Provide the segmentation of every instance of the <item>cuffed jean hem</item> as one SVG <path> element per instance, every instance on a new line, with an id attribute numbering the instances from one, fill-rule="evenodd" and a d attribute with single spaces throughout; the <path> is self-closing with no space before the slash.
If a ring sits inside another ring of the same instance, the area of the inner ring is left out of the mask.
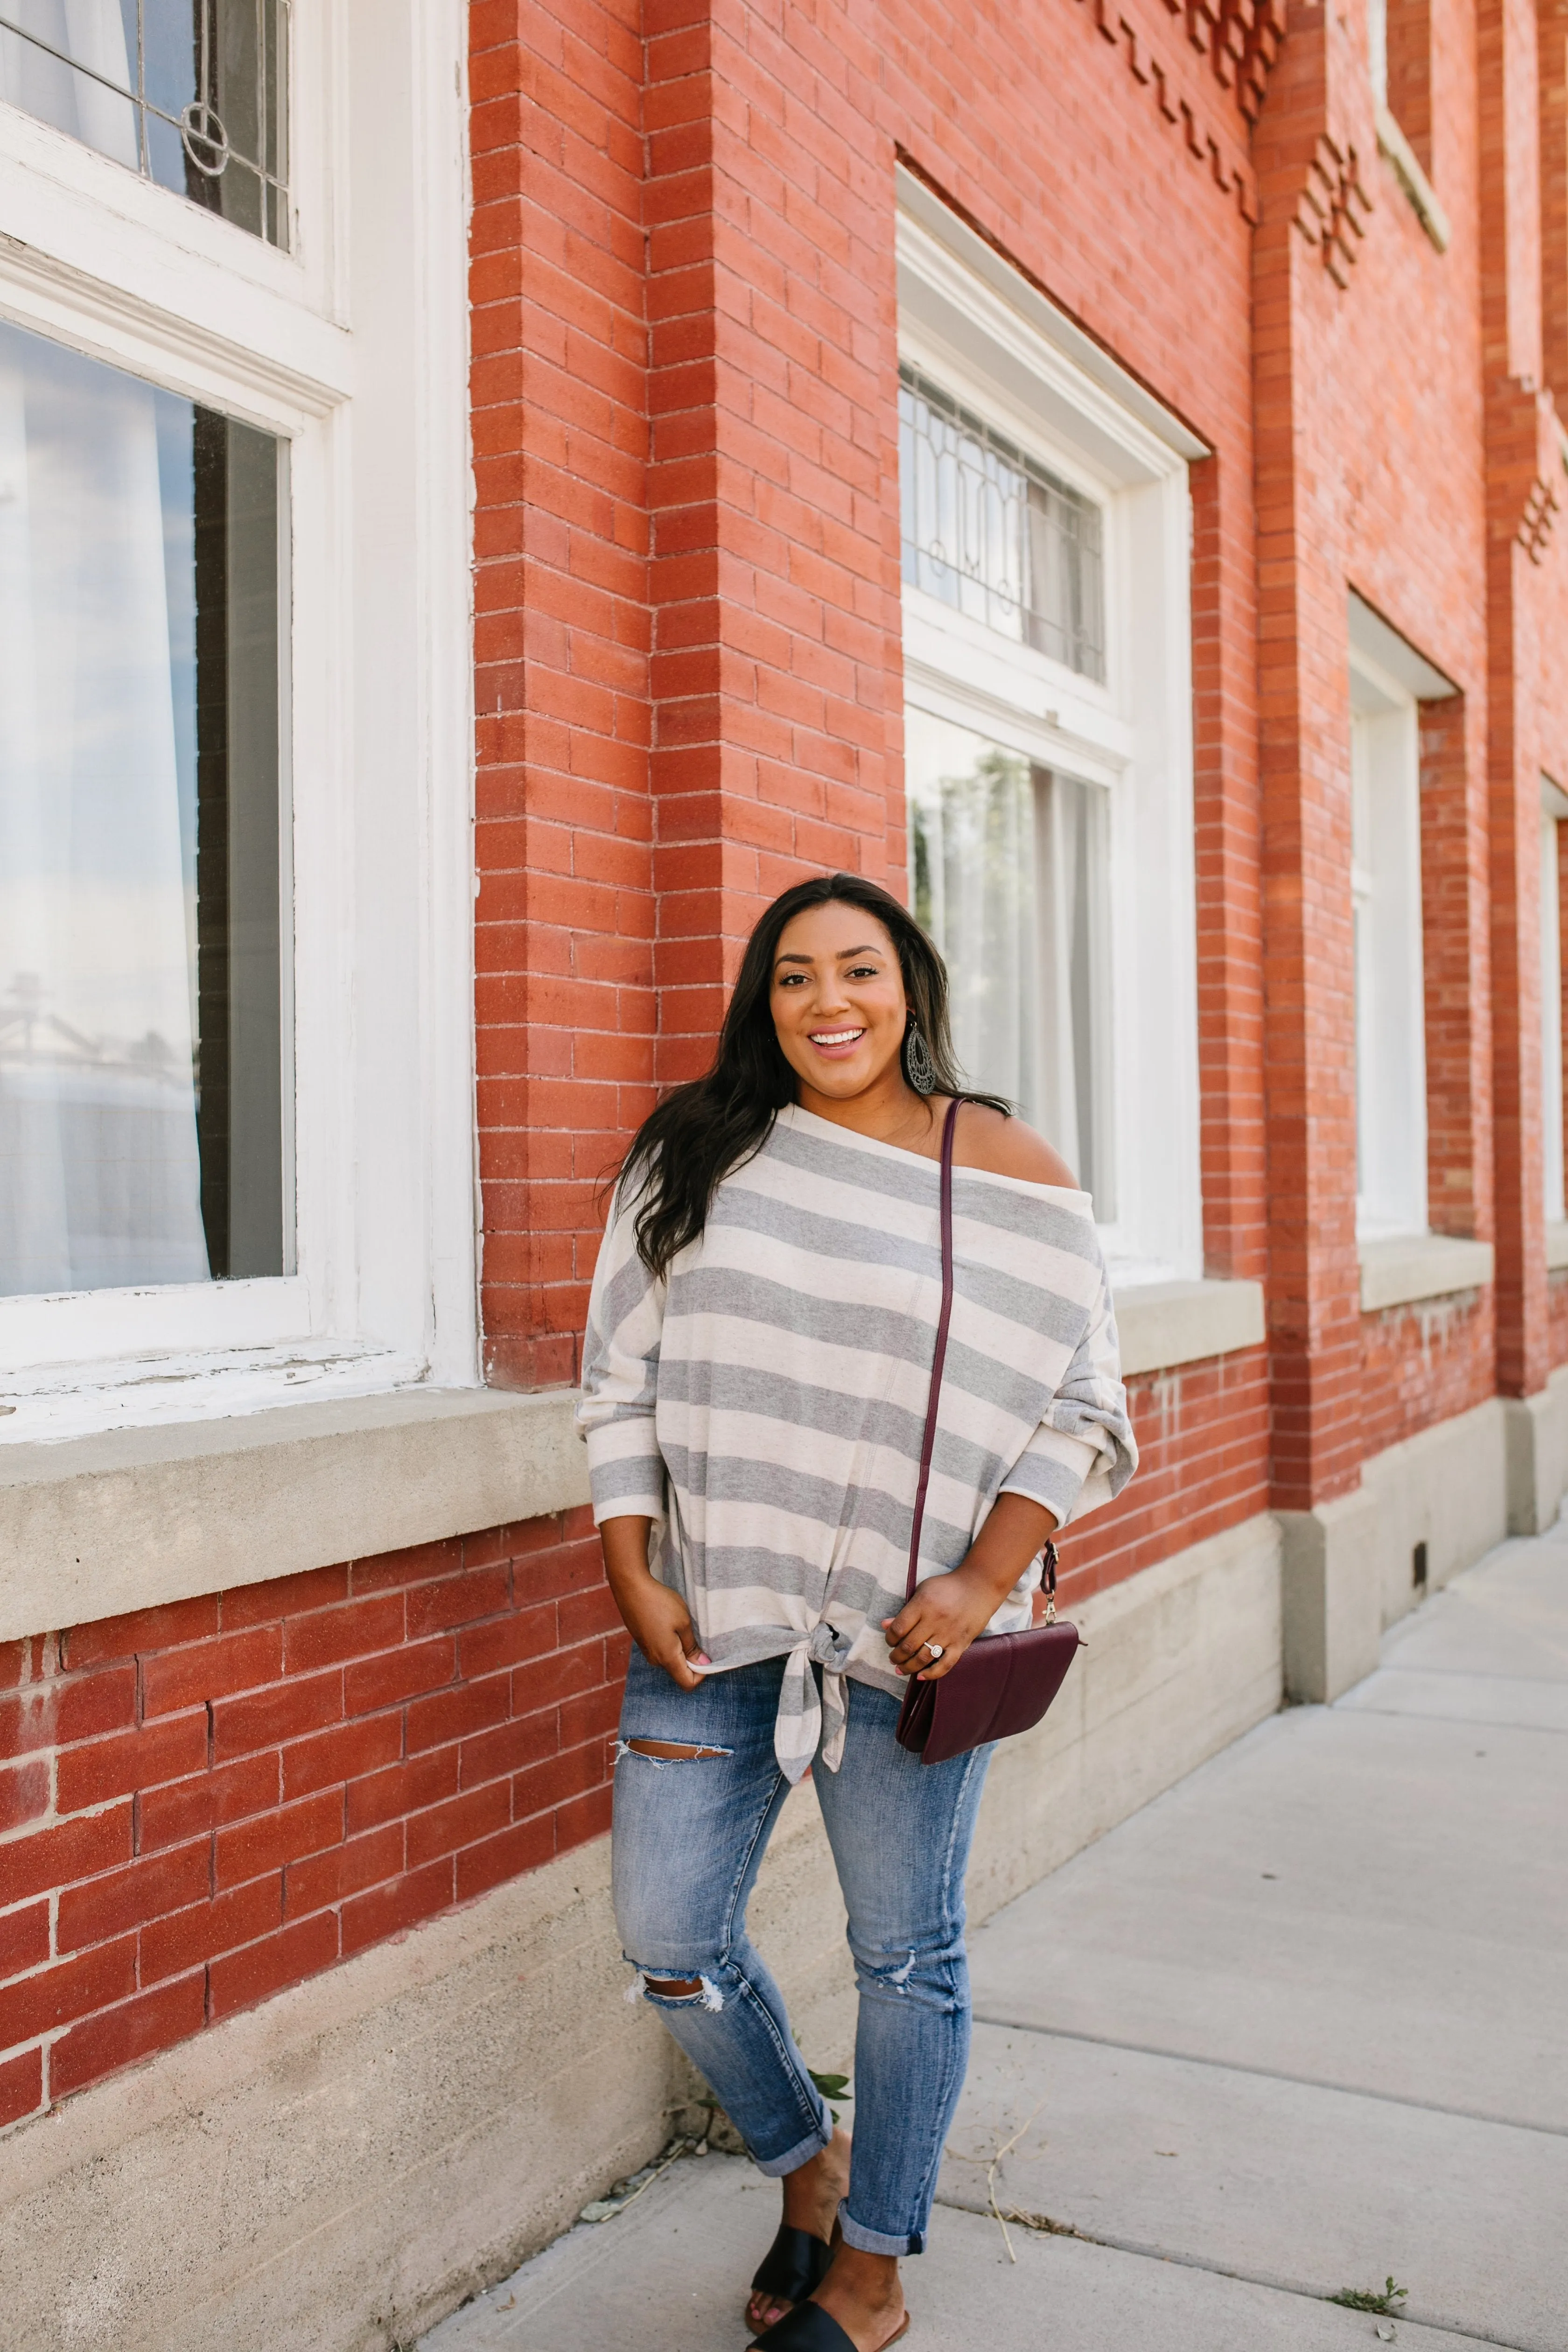
<path id="1" fill-rule="evenodd" d="M 924 2234 L 919 2231 L 890 2234 L 867 2229 L 854 2221 L 848 2210 L 847 2200 L 842 2200 L 838 2209 L 838 2220 L 844 2242 L 859 2251 L 895 2258 L 921 2253 L 924 2249 Z"/>
<path id="2" fill-rule="evenodd" d="M 825 2116 L 823 2124 L 812 2134 L 799 2141 L 793 2148 L 779 2157 L 764 2159 L 752 2152 L 752 2159 L 757 2169 L 766 2177 L 780 2178 L 791 2173 L 811 2160 L 832 2142 L 833 2126 Z"/>

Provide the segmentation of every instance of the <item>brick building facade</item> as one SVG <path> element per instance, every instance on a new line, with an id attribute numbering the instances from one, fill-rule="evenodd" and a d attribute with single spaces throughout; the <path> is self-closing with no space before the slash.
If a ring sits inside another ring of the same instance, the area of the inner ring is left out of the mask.
<path id="1" fill-rule="evenodd" d="M 964 1004 L 973 1075 L 1016 1095 L 1079 1165 L 1112 1260 L 1142 1454 L 1139 1478 L 1064 1546 L 1064 1591 L 1097 1636 L 1071 1704 L 998 1767 L 977 1856 L 984 1909 L 1279 1703 L 1334 1696 L 1373 1664 L 1379 1633 L 1507 1530 L 1553 1517 L 1568 1479 L 1568 1219 L 1563 1203 L 1563 909 L 1568 908 L 1568 24 L 1555 0 L 1050 0 L 1016 11 L 574 0 L 261 1 L 256 50 L 191 91 L 247 122 L 216 174 L 138 40 L 0 33 L 0 603 L 55 687 L 113 668 L 121 766 L 156 776 L 147 677 L 172 729 L 163 877 L 32 850 L 46 782 L 96 806 L 91 760 L 0 732 L 0 1133 L 22 1209 L 0 1228 L 0 2196 L 16 2247 L 65 2247 L 0 2343 L 398 2342 L 548 2235 L 693 2095 L 641 2013 L 625 2010 L 605 1895 L 608 1743 L 626 1643 L 600 1577 L 569 1412 L 604 1183 L 659 1087 L 702 1066 L 748 928 L 803 871 L 847 866 L 914 893 Z M 117 606 L 83 652 L 79 583 L 27 518 L 89 479 L 128 581 L 158 528 L 169 601 L 153 655 Z M 795 1801 L 763 1892 L 813 2047 L 844 2033 L 808 1792 Z M 188 940 L 193 1012 L 81 943 L 121 907 Z M 156 1171 L 130 1208 L 71 1153 Z"/>

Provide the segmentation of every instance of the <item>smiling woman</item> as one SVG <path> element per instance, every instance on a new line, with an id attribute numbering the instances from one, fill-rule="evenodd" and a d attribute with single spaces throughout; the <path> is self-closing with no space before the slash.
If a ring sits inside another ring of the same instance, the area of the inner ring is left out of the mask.
<path id="1" fill-rule="evenodd" d="M 1120 1490 L 1136 1465 L 1092 1206 L 1053 1150 L 994 1099 L 968 1095 L 952 1057 L 942 961 L 906 908 L 865 879 L 837 874 L 795 887 L 766 911 L 749 941 L 711 1072 L 658 1107 L 628 1153 L 595 1276 L 580 1411 L 610 1588 L 636 1643 L 616 1754 L 614 1864 L 617 1920 L 637 1991 L 655 2003 L 784 2194 L 780 2238 L 753 2281 L 749 2317 L 771 2352 L 882 2352 L 907 2326 L 897 2262 L 922 2248 L 940 2152 L 964 2074 L 969 2030 L 962 1879 L 991 1748 L 921 1762 L 894 1738 L 910 1677 L 940 1684 L 974 1642 L 1031 1625 L 1043 1546 L 1055 1528 Z M 853 2163 L 795 2045 L 776 1985 L 744 1935 L 744 1903 L 784 1798 L 811 1765 L 847 1910 L 861 1998 Z M 955 1134 L 951 1293 L 943 1278 L 943 1129 Z"/>

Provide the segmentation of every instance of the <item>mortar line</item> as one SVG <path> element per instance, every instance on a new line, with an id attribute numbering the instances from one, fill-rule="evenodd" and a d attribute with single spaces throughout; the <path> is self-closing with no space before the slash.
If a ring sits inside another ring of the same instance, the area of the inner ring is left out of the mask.
<path id="1" fill-rule="evenodd" d="M 1018 2018 L 990 2013 L 976 2006 L 973 2011 L 974 2022 L 1045 2038 L 1113 2050 L 1183 2063 L 1386 2104 L 1405 2109 L 1436 2114 L 1540 2136 L 1568 2137 L 1568 2126 L 1523 2122 L 1512 2117 L 1415 2098 L 1352 2084 L 1328 2080 L 1160 2046 L 1129 2042 L 1109 2035 L 1099 2035 L 1035 2024 Z"/>
<path id="2" fill-rule="evenodd" d="M 1070 2223 L 1041 2235 L 1069 2236 L 1079 2242 L 1132 2256 L 1194 2270 L 1200 2273 L 1258 2285 L 1265 2289 L 1335 2308 L 1327 2294 L 1304 2284 L 1269 2273 L 1228 2267 L 1189 2254 L 1173 2252 L 1143 2242 L 1095 2234 Z M 1447 2321 L 1421 2319 L 1404 2312 L 1388 2315 L 1399 2325 L 1420 2328 L 1428 2334 L 1445 2336 L 1456 2344 L 1494 2347 L 1498 2352 L 1539 2352 L 1539 2347 L 1488 2335 L 1477 2335 Z M 939 2194 L 935 2201 L 952 2210 L 961 2210 L 981 2218 L 991 2218 L 988 2208 L 965 2205 Z"/>

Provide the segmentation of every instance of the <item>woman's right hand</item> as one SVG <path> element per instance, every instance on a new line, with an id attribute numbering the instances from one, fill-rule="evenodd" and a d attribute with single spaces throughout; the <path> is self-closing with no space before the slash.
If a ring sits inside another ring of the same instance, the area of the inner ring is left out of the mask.
<path id="1" fill-rule="evenodd" d="M 687 1661 L 707 1665 L 683 1596 L 654 1577 L 647 1566 L 648 1518 L 626 1516 L 605 1520 L 600 1527 L 607 1581 L 625 1625 L 647 1662 L 665 1670 L 681 1690 L 696 1689 L 703 1678 Z"/>

